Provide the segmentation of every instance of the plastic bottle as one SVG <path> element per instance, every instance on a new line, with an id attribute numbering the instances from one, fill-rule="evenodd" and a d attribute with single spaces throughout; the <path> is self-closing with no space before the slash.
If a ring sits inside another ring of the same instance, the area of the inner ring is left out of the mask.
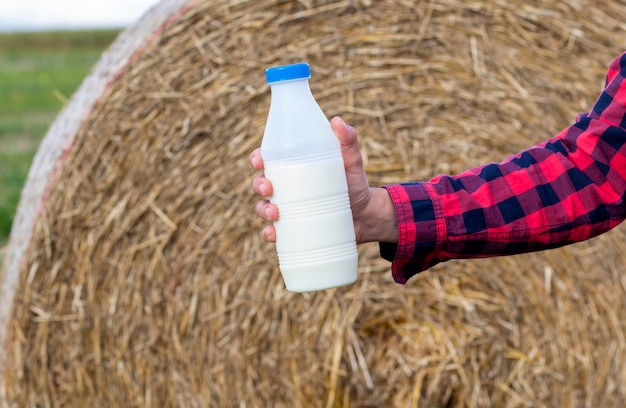
<path id="1" fill-rule="evenodd" d="M 277 239 L 276 246 L 281 273 L 288 291 L 303 292 L 326 289 L 354 283 L 357 279 L 358 259 L 353 222 L 344 167 L 339 142 L 333 132 L 329 122 L 314 98 L 309 87 L 310 70 L 308 64 L 301 63 L 266 69 L 266 79 L 271 89 L 271 103 L 261 146 L 266 178 L 273 184 L 273 195 L 269 200 L 278 207 L 279 219 L 274 223 Z"/>

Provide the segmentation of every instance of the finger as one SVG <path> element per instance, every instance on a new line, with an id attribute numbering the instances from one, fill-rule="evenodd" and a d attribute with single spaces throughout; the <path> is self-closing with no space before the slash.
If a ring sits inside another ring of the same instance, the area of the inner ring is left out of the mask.
<path id="1" fill-rule="evenodd" d="M 257 148 L 251 152 L 249 156 L 249 161 L 252 166 L 255 170 L 262 170 L 264 166 L 264 165 L 260 151 L 260 148 Z"/>
<path id="2" fill-rule="evenodd" d="M 276 241 L 276 232 L 274 226 L 271 225 L 266 227 L 262 230 L 262 236 L 265 241 L 269 243 L 275 243 Z"/>
<path id="3" fill-rule="evenodd" d="M 341 147 L 342 156 L 346 173 L 346 177 L 348 185 L 348 190 L 353 216 L 358 217 L 360 212 L 367 208 L 370 197 L 369 186 L 362 156 L 360 152 L 357 132 L 355 128 L 346 125 L 344 121 L 338 117 L 331 119 L 331 125 L 340 143 Z"/>
<path id="4" fill-rule="evenodd" d="M 256 204 L 255 209 L 256 212 L 263 220 L 272 222 L 278 220 L 278 208 L 266 200 L 261 200 Z"/>
<path id="5" fill-rule="evenodd" d="M 362 167 L 363 163 L 361 154 L 359 149 L 358 134 L 354 127 L 346 125 L 344 121 L 339 117 L 334 117 L 331 121 L 331 126 L 340 143 L 343 158 L 345 166 L 348 169 Z"/>
<path id="6" fill-rule="evenodd" d="M 260 195 L 263 197 L 268 197 L 272 196 L 273 192 L 273 188 L 271 183 L 263 175 L 259 175 L 253 179 L 252 186 L 255 193 Z"/>

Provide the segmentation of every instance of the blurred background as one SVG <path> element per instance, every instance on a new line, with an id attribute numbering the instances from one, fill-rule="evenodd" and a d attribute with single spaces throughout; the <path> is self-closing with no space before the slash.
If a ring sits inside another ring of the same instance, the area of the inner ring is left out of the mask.
<path id="1" fill-rule="evenodd" d="M 139 19 L 150 8 L 159 0 L 0 0 L 0 267 L 3 261 L 13 218 L 30 165 L 39 144 L 49 126 L 97 61 L 101 54 L 123 29 Z"/>
<path id="2" fill-rule="evenodd" d="M 32 31 L 70 29 L 74 30 L 80 29 L 122 28 L 135 21 L 150 7 L 158 2 L 158 0 L 58 0 L 54 1 L 44 0 L 0 0 L 0 31 Z"/>

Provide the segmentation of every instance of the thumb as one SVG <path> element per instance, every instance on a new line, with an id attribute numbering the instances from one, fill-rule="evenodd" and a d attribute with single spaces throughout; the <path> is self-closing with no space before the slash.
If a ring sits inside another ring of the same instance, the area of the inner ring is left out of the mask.
<path id="1" fill-rule="evenodd" d="M 363 160 L 359 149 L 358 134 L 355 128 L 347 125 L 345 123 L 340 117 L 334 117 L 331 121 L 331 126 L 340 143 L 344 164 L 347 171 L 353 171 L 356 169 L 361 169 L 363 166 Z"/>
<path id="2" fill-rule="evenodd" d="M 355 128 L 348 126 L 340 117 L 334 117 L 331 121 L 331 126 L 340 143 L 348 187 L 348 191 L 351 205 L 356 226 L 360 216 L 367 207 L 370 200 L 370 191 L 362 157 L 359 149 L 358 134 Z M 355 229 L 359 238 L 361 234 L 360 229 Z"/>

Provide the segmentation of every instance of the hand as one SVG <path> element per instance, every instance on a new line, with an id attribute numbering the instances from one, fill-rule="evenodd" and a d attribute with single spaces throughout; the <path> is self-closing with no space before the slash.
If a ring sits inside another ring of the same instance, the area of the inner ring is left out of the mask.
<path id="1" fill-rule="evenodd" d="M 357 243 L 376 241 L 385 242 L 397 242 L 398 238 L 396 214 L 392 201 L 385 189 L 369 187 L 360 152 L 357 131 L 352 127 L 345 124 L 341 118 L 336 117 L 331 120 L 332 128 L 340 143 L 345 169 Z M 272 222 L 278 220 L 279 212 L 277 207 L 269 202 L 267 198 L 271 196 L 273 192 L 271 183 L 263 175 L 259 175 L 253 181 L 252 185 L 254 192 L 265 198 L 257 203 L 256 212 L 264 221 Z M 263 161 L 258 147 L 250 155 L 249 159 L 253 168 L 257 170 L 263 170 Z M 262 230 L 263 238 L 268 242 L 276 242 L 276 232 L 273 226 L 269 225 Z"/>
<path id="2" fill-rule="evenodd" d="M 278 220 L 278 208 L 274 205 L 270 203 L 268 199 L 258 201 L 255 208 L 258 215 L 266 221 L 271 222 Z M 263 197 L 270 197 L 273 193 L 273 189 L 271 184 L 262 174 L 255 177 L 252 183 L 253 191 L 257 194 Z M 252 166 L 256 170 L 263 170 L 264 166 L 260 151 L 260 148 L 256 148 L 249 156 L 249 160 Z M 265 241 L 272 243 L 276 241 L 276 232 L 273 225 L 269 225 L 262 230 L 262 234 Z"/>

